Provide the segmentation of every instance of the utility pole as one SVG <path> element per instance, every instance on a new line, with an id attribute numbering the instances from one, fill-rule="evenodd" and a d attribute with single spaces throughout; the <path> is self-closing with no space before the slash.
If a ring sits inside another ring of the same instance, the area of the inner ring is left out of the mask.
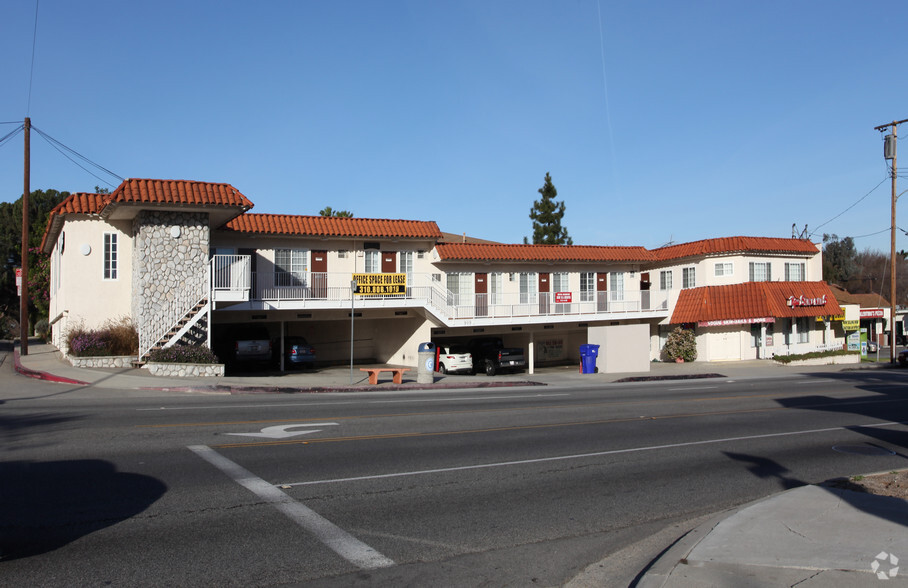
<path id="1" fill-rule="evenodd" d="M 896 306 L 896 215 L 897 189 L 897 128 L 899 124 L 906 123 L 908 119 L 904 119 L 875 127 L 875 130 L 882 132 L 889 128 L 893 129 L 891 135 L 884 138 L 884 159 L 892 159 L 891 176 L 891 240 L 890 263 L 890 277 L 891 281 L 890 292 L 890 334 L 889 338 L 890 350 L 890 361 L 893 365 L 896 361 L 896 342 L 895 338 Z"/>
<path id="2" fill-rule="evenodd" d="M 26 117 L 24 121 L 24 190 L 22 198 L 22 214 L 21 267 L 20 324 L 20 355 L 28 356 L 28 279 L 29 275 L 28 256 L 29 230 L 29 205 L 30 183 L 30 118 Z"/>

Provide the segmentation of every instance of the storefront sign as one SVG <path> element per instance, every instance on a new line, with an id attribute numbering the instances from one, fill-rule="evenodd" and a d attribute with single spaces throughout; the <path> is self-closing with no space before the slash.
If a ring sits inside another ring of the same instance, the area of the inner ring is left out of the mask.
<path id="1" fill-rule="evenodd" d="M 555 303 L 572 303 L 572 292 L 555 292 Z"/>
<path id="2" fill-rule="evenodd" d="M 847 320 L 842 322 L 843 329 L 846 331 L 858 331 L 860 327 L 860 320 Z"/>
<path id="3" fill-rule="evenodd" d="M 885 318 L 885 309 L 860 309 L 860 318 Z"/>
<path id="4" fill-rule="evenodd" d="M 792 296 L 789 297 L 787 302 L 788 306 L 793 308 L 800 307 L 807 307 L 824 306 L 828 300 L 825 294 L 820 297 L 808 298 L 802 295 L 798 297 Z"/>
<path id="5" fill-rule="evenodd" d="M 375 295 L 398 295 L 406 293 L 406 274 L 402 273 L 379 273 L 375 274 L 353 274 L 353 281 L 355 281 L 357 286 L 357 294 L 366 296 Z"/>
<path id="6" fill-rule="evenodd" d="M 841 322 L 845 320 L 845 315 L 839 315 L 837 316 L 816 316 L 816 322 L 837 321 Z"/>
<path id="7" fill-rule="evenodd" d="M 764 323 L 774 323 L 776 318 L 770 317 L 763 317 L 761 318 L 726 319 L 722 320 L 702 321 L 697 323 L 697 326 L 705 327 L 725 326 Z"/>

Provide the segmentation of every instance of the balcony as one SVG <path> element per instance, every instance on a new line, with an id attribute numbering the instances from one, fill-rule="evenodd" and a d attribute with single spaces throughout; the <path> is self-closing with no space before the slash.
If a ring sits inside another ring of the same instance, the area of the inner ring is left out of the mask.
<path id="1" fill-rule="evenodd" d="M 668 316 L 670 301 L 677 297 L 677 292 L 657 290 L 631 290 L 599 292 L 519 293 L 489 294 L 455 293 L 446 289 L 436 274 L 409 274 L 406 292 L 401 294 L 356 296 L 356 308 L 393 308 L 423 307 L 447 326 L 457 326 L 553 322 L 565 322 L 577 320 L 614 320 L 632 318 L 663 318 Z M 216 255 L 212 260 L 212 297 L 217 302 L 246 302 L 233 308 L 254 310 L 269 309 L 349 309 L 351 301 L 351 274 L 346 272 L 330 273 L 307 272 L 298 274 L 286 272 L 251 272 L 248 256 Z"/>

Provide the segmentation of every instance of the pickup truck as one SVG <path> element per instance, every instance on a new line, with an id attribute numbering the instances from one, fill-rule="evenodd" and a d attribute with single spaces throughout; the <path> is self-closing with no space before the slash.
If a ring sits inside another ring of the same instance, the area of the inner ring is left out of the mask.
<path id="1" fill-rule="evenodd" d="M 231 359 L 237 364 L 264 364 L 272 361 L 272 344 L 268 330 L 260 325 L 244 325 L 231 330 L 230 336 L 233 346 Z"/>
<path id="2" fill-rule="evenodd" d="M 489 376 L 493 376 L 500 371 L 505 370 L 522 371 L 526 365 L 523 348 L 504 348 L 501 338 L 491 337 L 472 339 L 468 345 L 472 357 L 474 374 L 483 371 Z"/>

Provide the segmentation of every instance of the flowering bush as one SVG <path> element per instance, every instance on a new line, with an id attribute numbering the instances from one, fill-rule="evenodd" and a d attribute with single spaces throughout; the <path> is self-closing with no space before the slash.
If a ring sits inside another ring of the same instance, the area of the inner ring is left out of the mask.
<path id="1" fill-rule="evenodd" d="M 100 329 L 86 330 L 82 324 L 70 328 L 67 334 L 67 346 L 71 355 L 78 357 L 112 356 L 119 355 L 138 355 L 138 334 L 130 318 L 124 317 L 114 321 L 109 319 Z"/>
<path id="2" fill-rule="evenodd" d="M 218 358 L 207 346 L 201 345 L 175 345 L 171 347 L 152 350 L 148 356 L 148 362 L 165 363 L 217 364 L 221 363 Z"/>
<path id="3" fill-rule="evenodd" d="M 697 350 L 695 334 L 692 330 L 683 329 L 679 326 L 668 335 L 666 343 L 664 347 L 664 352 L 669 360 L 681 359 L 686 362 L 694 361 L 697 356 Z"/>

